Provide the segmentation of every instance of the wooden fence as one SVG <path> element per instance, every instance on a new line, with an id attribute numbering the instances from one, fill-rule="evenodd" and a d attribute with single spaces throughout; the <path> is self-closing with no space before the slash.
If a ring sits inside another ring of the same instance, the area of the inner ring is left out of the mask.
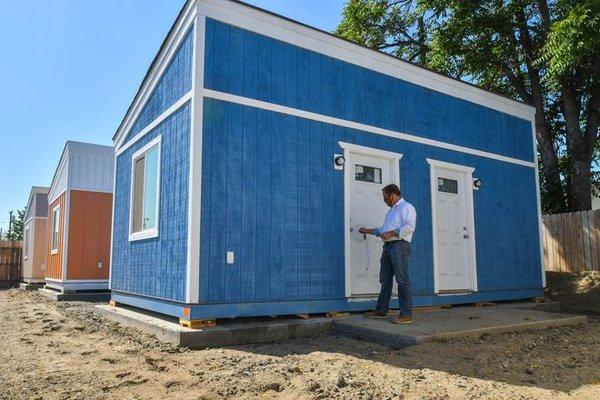
<path id="1" fill-rule="evenodd" d="M 578 272 L 588 270 L 600 270 L 600 210 L 587 211 L 543 216 L 543 227 L 544 263 L 546 271 Z"/>
<path id="2" fill-rule="evenodd" d="M 21 280 L 22 257 L 22 242 L 0 241 L 0 287 L 14 286 Z"/>

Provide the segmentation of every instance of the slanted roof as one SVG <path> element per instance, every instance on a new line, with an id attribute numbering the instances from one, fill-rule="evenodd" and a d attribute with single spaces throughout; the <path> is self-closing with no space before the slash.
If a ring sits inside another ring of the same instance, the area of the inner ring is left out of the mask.
<path id="1" fill-rule="evenodd" d="M 107 192 L 112 192 L 113 186 L 113 176 L 114 148 L 110 146 L 74 141 L 67 141 L 62 153 L 49 190 L 48 199 L 49 203 L 53 202 L 61 193 L 68 189 L 85 190 Z"/>

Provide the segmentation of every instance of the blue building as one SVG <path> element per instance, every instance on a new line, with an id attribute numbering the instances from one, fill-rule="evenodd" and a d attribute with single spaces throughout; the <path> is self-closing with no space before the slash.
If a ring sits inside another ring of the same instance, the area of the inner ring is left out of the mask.
<path id="1" fill-rule="evenodd" d="M 405 197 L 417 208 L 418 220 L 413 242 L 410 271 L 416 306 L 528 298 L 541 295 L 545 285 L 540 246 L 540 205 L 532 107 L 368 49 L 310 27 L 233 0 L 190 0 L 183 8 L 144 79 L 114 138 L 116 152 L 113 232 L 110 286 L 113 300 L 189 320 L 229 317 L 364 310 L 372 308 L 379 289 L 378 275 L 381 241 L 357 233 L 360 226 L 378 226 L 386 210 L 379 190 L 388 183 L 398 183 Z"/>

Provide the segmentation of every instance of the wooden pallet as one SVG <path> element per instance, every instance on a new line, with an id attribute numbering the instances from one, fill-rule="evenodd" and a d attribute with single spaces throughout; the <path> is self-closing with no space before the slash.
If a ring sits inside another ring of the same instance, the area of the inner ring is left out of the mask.
<path id="1" fill-rule="evenodd" d="M 207 328 L 216 326 L 216 322 L 215 319 L 190 320 L 180 318 L 179 321 L 180 325 L 184 327 L 192 329 L 196 329 Z"/>
<path id="2" fill-rule="evenodd" d="M 473 303 L 472 306 L 477 307 L 493 306 L 497 305 L 497 303 L 491 302 L 476 302 L 478 303 Z"/>
<path id="3" fill-rule="evenodd" d="M 346 312 L 331 311 L 326 313 L 326 317 L 331 318 L 341 318 L 346 317 L 350 315 L 350 313 Z"/>

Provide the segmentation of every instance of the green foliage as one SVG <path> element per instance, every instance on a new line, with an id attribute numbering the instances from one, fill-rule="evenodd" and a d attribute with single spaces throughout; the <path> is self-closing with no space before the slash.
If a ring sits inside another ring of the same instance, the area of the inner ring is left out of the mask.
<path id="1" fill-rule="evenodd" d="M 590 73 L 599 68 L 600 58 L 600 1 L 596 0 L 578 1 L 559 1 L 556 8 L 559 18 L 552 26 L 549 35 L 540 52 L 540 56 L 536 62 L 540 66 L 547 66 L 546 80 L 552 84 L 555 88 L 559 87 L 562 80 L 583 69 Z"/>
<path id="2" fill-rule="evenodd" d="M 424 65 L 428 48 L 431 19 L 426 12 L 419 8 L 417 2 L 410 0 L 398 0 L 394 1 L 382 0 L 349 0 L 344 9 L 342 21 L 334 33 L 341 37 L 359 44 L 391 54 L 402 59 Z"/>
<path id="3" fill-rule="evenodd" d="M 588 208 L 590 192 L 600 188 L 598 129 L 600 109 L 600 0 L 349 0 L 336 33 L 345 38 L 491 90 L 533 105 L 536 109 L 536 130 L 540 155 L 542 201 L 545 212 L 560 212 Z M 590 180 L 577 178 L 590 175 L 581 165 L 589 165 L 592 172 Z"/>
<path id="4" fill-rule="evenodd" d="M 19 241 L 23 240 L 24 218 L 25 213 L 25 209 L 17 210 L 16 216 L 14 217 L 11 225 L 11 229 L 6 233 L 6 240 Z"/>

